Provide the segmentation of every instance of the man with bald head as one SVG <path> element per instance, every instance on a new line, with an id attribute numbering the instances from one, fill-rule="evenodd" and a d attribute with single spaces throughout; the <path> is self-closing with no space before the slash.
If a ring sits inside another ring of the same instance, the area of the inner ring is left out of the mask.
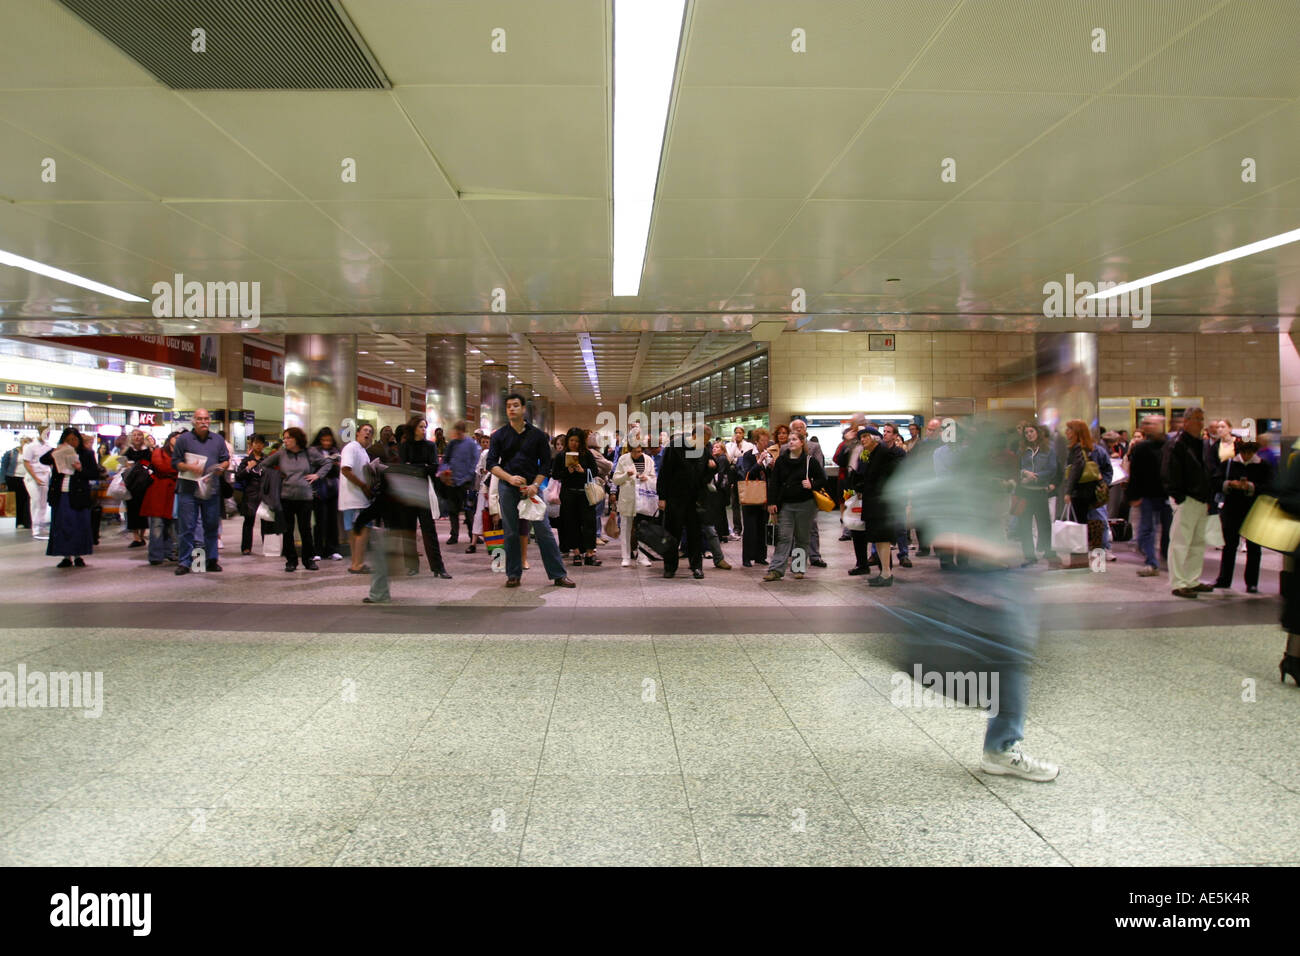
<path id="1" fill-rule="evenodd" d="M 176 575 L 189 574 L 196 525 L 201 514 L 204 536 L 205 570 L 209 572 L 223 571 L 217 560 L 222 499 L 219 486 L 214 483 L 222 481 L 222 473 L 229 467 L 230 459 L 228 448 L 222 436 L 210 430 L 211 416 L 208 410 L 200 408 L 194 412 L 192 431 L 182 433 L 176 440 L 173 462 L 178 472 L 177 489 L 177 519 L 180 529 Z"/>

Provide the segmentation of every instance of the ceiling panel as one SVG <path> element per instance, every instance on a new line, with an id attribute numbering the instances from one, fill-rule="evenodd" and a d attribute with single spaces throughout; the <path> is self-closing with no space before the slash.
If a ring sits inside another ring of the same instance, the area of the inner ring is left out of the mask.
<path id="1" fill-rule="evenodd" d="M 898 16 L 897 0 L 868 0 L 862 3 L 845 0 L 803 0 L 797 4 L 781 0 L 697 0 L 691 26 L 690 45 L 683 75 L 684 85 L 847 88 L 859 87 L 883 89 L 891 87 L 918 50 L 958 4 L 957 0 L 933 0 L 911 5 L 907 16 Z M 794 53 L 792 30 L 804 30 L 805 53 Z"/>
<path id="2" fill-rule="evenodd" d="M 760 256 L 800 206 L 796 200 L 719 199 L 715 200 L 680 200 L 664 199 L 657 203 L 650 252 L 651 256 L 671 256 L 677 258 L 751 258 Z"/>
<path id="3" fill-rule="evenodd" d="M 605 2 L 599 0 L 443 0 L 433 3 L 415 3 L 410 0 L 345 0 L 346 11 L 394 85 L 464 85 L 475 84 L 580 85 L 602 86 L 605 78 L 606 43 Z M 492 53 L 492 31 L 498 27 L 505 31 L 505 53 Z"/>
<path id="4" fill-rule="evenodd" d="M 254 255 L 271 258 L 320 259 L 333 257 L 356 260 L 371 258 L 372 252 L 337 226 L 318 208 L 306 202 L 246 203 L 172 203 L 175 210 L 214 231 L 248 248 Z"/>
<path id="5" fill-rule="evenodd" d="M 485 237 L 493 252 L 499 257 L 572 258 L 607 258 L 612 255 L 609 227 L 610 203 L 606 200 L 576 199 L 547 200 L 539 199 L 514 200 L 495 199 L 463 203 L 465 211 Z"/>
<path id="6" fill-rule="evenodd" d="M 0 33 L 0 90 L 53 88 L 132 87 L 158 88 L 159 84 L 150 74 L 78 17 L 52 0 L 0 0 L 0 21 L 5 27 Z"/>
<path id="7" fill-rule="evenodd" d="M 0 121 L 0 199 L 37 202 L 72 201 L 142 200 L 149 197 L 142 190 L 118 180 L 62 149 L 29 135 L 11 124 Z M 52 173 L 56 178 L 53 182 L 47 181 L 45 174 L 47 158 L 55 161 Z"/>
<path id="8" fill-rule="evenodd" d="M 871 90 L 833 90 L 710 88 L 687 87 L 680 92 L 671 130 L 666 139 L 666 152 L 657 195 L 662 198 L 804 198 L 813 188 L 884 95 Z"/>
<path id="9" fill-rule="evenodd" d="M 231 260 L 257 258 L 252 251 L 210 229 L 199 226 L 178 208 L 154 202 L 103 203 L 83 203 L 39 204 L 23 207 L 31 214 L 49 219 L 146 258 L 180 267 L 190 260 L 222 259 Z"/>
<path id="10" fill-rule="evenodd" d="M 188 92 L 187 101 L 309 199 L 353 201 L 367 199 L 455 199 L 454 193 L 411 124 L 386 91 L 315 91 L 265 92 L 251 97 L 242 92 Z M 344 159 L 352 160 L 355 179 L 344 180 Z"/>
<path id="11" fill-rule="evenodd" d="M 458 201 L 414 201 L 322 202 L 317 208 L 379 256 L 403 259 L 489 257 L 490 252 Z"/>

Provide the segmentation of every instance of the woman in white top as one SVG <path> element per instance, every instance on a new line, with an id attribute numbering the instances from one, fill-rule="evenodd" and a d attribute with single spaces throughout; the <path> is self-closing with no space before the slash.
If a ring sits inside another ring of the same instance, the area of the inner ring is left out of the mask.
<path id="1" fill-rule="evenodd" d="M 49 427 L 41 430 L 38 438 L 27 445 L 22 452 L 22 462 L 24 482 L 29 494 L 32 525 L 32 534 L 35 539 L 48 539 L 50 528 L 48 497 L 51 468 L 40 461 L 42 456 L 53 449 L 48 443 Z"/>
<path id="2" fill-rule="evenodd" d="M 626 443 L 628 451 L 619 457 L 613 473 L 613 483 L 618 489 L 617 510 L 620 516 L 621 529 L 622 567 L 632 566 L 632 554 L 635 547 L 635 522 L 638 487 L 647 488 L 657 495 L 654 459 L 643 451 L 643 441 L 639 431 L 634 430 L 629 433 Z M 643 566 L 649 566 L 651 561 L 638 551 L 636 558 L 637 563 Z"/>

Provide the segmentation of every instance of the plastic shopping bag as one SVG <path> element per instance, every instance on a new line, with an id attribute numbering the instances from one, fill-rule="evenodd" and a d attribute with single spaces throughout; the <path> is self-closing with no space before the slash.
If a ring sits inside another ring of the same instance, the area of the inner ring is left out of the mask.
<path id="1" fill-rule="evenodd" d="M 842 522 L 846 531 L 865 531 L 865 525 L 862 515 L 862 500 L 860 495 L 855 494 L 845 501 L 842 516 Z"/>

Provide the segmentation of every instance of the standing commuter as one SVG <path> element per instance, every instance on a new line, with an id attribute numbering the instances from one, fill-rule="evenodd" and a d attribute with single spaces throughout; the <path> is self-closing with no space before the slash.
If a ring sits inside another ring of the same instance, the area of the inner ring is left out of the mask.
<path id="1" fill-rule="evenodd" d="M 162 446 L 152 449 L 149 464 L 153 479 L 142 499 L 140 514 L 149 522 L 148 557 L 150 565 L 157 566 L 165 562 L 177 560 L 177 531 L 175 518 L 177 471 L 173 463 L 175 444 L 181 433 L 173 432 L 167 438 Z"/>
<path id="2" fill-rule="evenodd" d="M 32 532 L 33 538 L 37 540 L 46 540 L 49 535 L 49 518 L 48 495 L 51 472 L 50 467 L 42 463 L 41 458 L 54 447 L 48 444 L 50 428 L 41 429 L 38 437 L 27 445 L 22 451 L 22 466 L 25 472 L 24 481 L 29 494 Z"/>
<path id="3" fill-rule="evenodd" d="M 622 552 L 622 567 L 632 566 L 634 553 L 636 563 L 642 566 L 650 566 L 650 560 L 636 548 L 635 527 L 639 489 L 643 489 L 654 495 L 657 504 L 656 477 L 653 458 L 643 451 L 641 432 L 635 428 L 629 431 L 624 454 L 619 457 L 613 476 L 613 482 L 618 490 L 617 508 L 621 521 L 620 541 Z"/>
<path id="4" fill-rule="evenodd" d="M 262 463 L 266 457 L 265 452 L 266 440 L 263 435 L 255 434 L 249 438 L 249 451 L 239 464 L 236 471 L 236 477 L 243 489 L 242 512 L 243 519 L 241 531 L 241 554 L 247 556 L 253 553 L 253 533 L 258 511 L 262 500 L 261 487 L 263 474 Z M 269 533 L 274 534 L 274 523 L 262 521 L 262 537 Z"/>
<path id="5" fill-rule="evenodd" d="M 145 547 L 145 534 L 148 528 L 148 520 L 141 515 L 142 499 L 134 495 L 126 501 L 127 523 L 127 530 L 134 536 L 129 548 Z M 128 444 L 122 453 L 122 457 L 132 465 L 142 462 L 148 464 L 152 457 L 152 451 L 146 444 L 144 432 L 138 428 L 131 431 Z"/>
<path id="6" fill-rule="evenodd" d="M 467 435 L 468 423 L 462 420 L 452 425 L 452 437 L 448 444 L 438 476 L 442 485 L 449 512 L 450 533 L 446 543 L 453 546 L 459 543 L 459 531 L 461 519 L 465 518 L 467 535 L 473 544 L 472 515 L 467 506 L 467 500 L 471 497 L 480 450 L 478 444 Z"/>
<path id="7" fill-rule="evenodd" d="M 32 441 L 31 436 L 24 436 L 19 443 L 4 454 L 3 466 L 0 470 L 3 474 L 7 490 L 14 493 L 16 505 L 16 528 L 32 529 L 30 498 L 24 479 L 25 471 L 23 463 L 23 451 Z"/>
<path id="8" fill-rule="evenodd" d="M 402 529 L 413 533 L 403 536 L 407 576 L 418 574 L 419 563 L 414 534 L 418 526 L 423 542 L 427 561 L 434 576 L 443 579 L 450 579 L 451 575 L 447 572 L 439 544 L 433 511 L 426 499 L 415 505 L 407 505 Z M 405 438 L 397 447 L 400 463 L 422 469 L 423 477 L 428 481 L 435 481 L 440 460 L 436 444 L 426 439 L 427 419 L 414 415 L 406 427 Z"/>
<path id="9" fill-rule="evenodd" d="M 202 521 L 206 572 L 222 571 L 217 559 L 222 498 L 217 482 L 221 480 L 229 466 L 230 458 L 226 442 L 220 435 L 210 430 L 211 416 L 207 409 L 200 408 L 195 410 L 192 431 L 182 433 L 176 440 L 173 464 L 178 472 L 177 520 L 180 524 L 177 575 L 190 573 L 197 524 Z"/>
<path id="10" fill-rule="evenodd" d="M 305 433 L 301 428 L 294 426 L 284 430 L 282 447 L 267 457 L 263 463 L 264 470 L 279 470 L 282 477 L 279 495 L 281 508 L 284 518 L 284 537 L 282 554 L 286 561 L 285 572 L 296 571 L 299 558 L 294 538 L 295 523 L 301 535 L 303 567 L 309 571 L 320 570 L 314 558 L 315 550 L 311 528 L 313 500 L 313 486 L 332 468 L 332 463 L 315 448 L 308 445 Z"/>
<path id="11" fill-rule="evenodd" d="M 782 578 L 795 548 L 808 549 L 811 528 L 818 509 L 812 493 L 825 485 L 825 474 L 821 467 L 806 451 L 803 440 L 798 434 L 791 433 L 786 450 L 777 458 L 769 480 L 768 501 L 768 513 L 778 517 L 777 542 L 769 570 L 763 581 L 776 581 Z M 800 580 L 805 574 L 797 570 L 793 576 Z"/>
<path id="12" fill-rule="evenodd" d="M 799 437 L 803 444 L 805 450 L 825 474 L 825 463 L 824 454 L 818 441 L 809 438 L 806 421 L 796 418 L 790 424 L 790 433 Z M 820 537 L 818 525 L 818 516 L 820 511 L 813 513 L 809 539 L 809 565 L 823 569 L 828 566 L 822 558 L 820 550 Z"/>
<path id="13" fill-rule="evenodd" d="M 319 429 L 312 442 L 312 446 L 322 458 L 329 462 L 329 467 L 313 486 L 313 514 L 315 525 L 313 540 L 319 554 L 315 555 L 317 561 L 323 556 L 333 560 L 341 560 L 339 549 L 339 467 L 340 451 L 331 428 L 327 426 Z"/>
<path id="14" fill-rule="evenodd" d="M 766 497 L 760 504 L 741 504 L 742 566 L 748 568 L 756 564 L 765 566 L 767 562 L 767 545 L 766 530 L 769 520 Z M 766 489 L 774 459 L 769 450 L 771 438 L 767 429 L 761 427 L 754 430 L 750 447 L 741 456 L 738 466 L 738 482 L 743 481 L 761 482 Z"/>
<path id="15" fill-rule="evenodd" d="M 1236 439 L 1237 454 L 1224 465 L 1221 491 L 1223 502 L 1220 514 L 1224 542 L 1218 575 L 1213 587 L 1227 589 L 1231 588 L 1240 536 L 1241 525 L 1258 495 L 1270 493 L 1274 474 L 1273 466 L 1258 456 L 1258 442 Z M 1246 541 L 1247 557 L 1244 577 L 1247 593 L 1257 593 L 1262 552 L 1258 543 Z"/>
<path id="16" fill-rule="evenodd" d="M 698 506 L 705 485 L 716 464 L 710 455 L 704 426 L 700 425 L 671 440 L 664 450 L 657 485 L 661 508 L 664 512 L 664 526 L 674 543 L 681 541 L 684 530 L 688 561 L 694 578 L 702 580 L 702 532 Z M 665 578 L 675 577 L 679 562 L 678 548 L 669 547 L 663 557 Z"/>
<path id="17" fill-rule="evenodd" d="M 53 515 L 46 553 L 51 556 L 63 556 L 58 568 L 86 567 L 83 557 L 93 552 L 91 518 L 92 496 L 90 481 L 98 472 L 98 464 L 92 451 L 86 447 L 83 438 L 75 428 L 67 427 L 62 432 L 58 446 L 42 455 L 42 463 L 51 469 L 50 488 L 50 504 Z"/>
<path id="18" fill-rule="evenodd" d="M 368 531 L 366 526 L 356 527 L 356 517 L 370 502 L 371 473 L 369 449 L 375 428 L 369 423 L 361 423 L 357 429 L 355 439 L 344 446 L 340 455 L 340 481 L 338 502 L 344 530 L 349 536 L 350 562 L 349 573 L 367 573 L 365 558 Z"/>
<path id="19" fill-rule="evenodd" d="M 1170 544 L 1170 532 L 1173 514 L 1161 477 L 1161 465 L 1166 441 L 1164 416 L 1151 415 L 1145 418 L 1141 425 L 1141 440 L 1130 445 L 1127 490 L 1130 502 L 1139 505 L 1138 547 L 1144 558 L 1144 566 L 1136 572 L 1140 577 L 1158 576 L 1161 563 L 1167 561 Z M 1160 525 L 1159 555 L 1156 550 L 1156 523 Z"/>
<path id="20" fill-rule="evenodd" d="M 1204 442 L 1200 436 L 1204 422 L 1204 410 L 1195 406 L 1184 411 L 1182 431 L 1166 442 L 1162 457 L 1162 480 L 1165 492 L 1175 500 L 1170 539 L 1169 562 L 1173 595 L 1184 598 L 1196 598 L 1200 592 L 1213 591 L 1212 587 L 1198 580 L 1203 569 L 1205 548 L 1205 530 L 1212 493 Z"/>

